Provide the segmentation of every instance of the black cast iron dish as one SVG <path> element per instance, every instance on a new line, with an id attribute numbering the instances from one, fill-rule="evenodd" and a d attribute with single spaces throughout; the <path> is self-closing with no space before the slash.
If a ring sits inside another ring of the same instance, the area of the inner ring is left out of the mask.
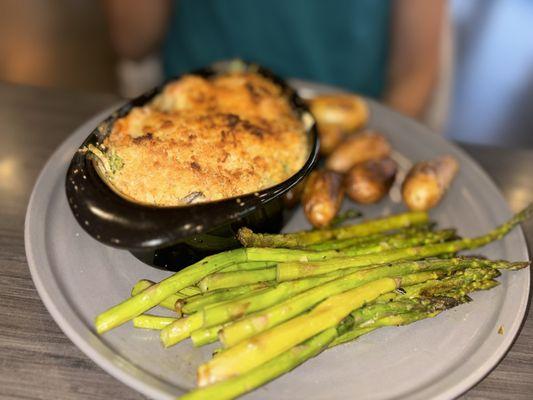
<path id="1" fill-rule="evenodd" d="M 94 160 L 81 150 L 90 144 L 98 146 L 110 132 L 114 122 L 129 112 L 132 108 L 145 105 L 163 89 L 162 85 L 122 106 L 93 130 L 74 155 L 66 175 L 66 191 L 68 202 L 75 217 L 83 229 L 94 238 L 107 245 L 128 250 L 144 262 L 161 268 L 174 270 L 208 254 L 239 246 L 234 236 L 238 228 L 246 226 L 258 231 L 275 232 L 280 230 L 284 220 L 283 195 L 305 177 L 313 168 L 317 160 L 318 140 L 314 122 L 308 129 L 309 156 L 304 166 L 294 175 L 280 184 L 258 192 L 216 201 L 175 207 L 159 207 L 140 204 L 126 199 L 115 192 L 102 179 L 95 168 Z M 284 81 L 267 70 L 254 64 L 240 63 L 240 68 L 254 71 L 270 79 L 282 88 L 298 116 L 310 115 L 305 104 L 291 87 Z M 192 73 L 206 77 L 226 72 L 231 68 L 235 68 L 235 63 L 223 63 Z"/>

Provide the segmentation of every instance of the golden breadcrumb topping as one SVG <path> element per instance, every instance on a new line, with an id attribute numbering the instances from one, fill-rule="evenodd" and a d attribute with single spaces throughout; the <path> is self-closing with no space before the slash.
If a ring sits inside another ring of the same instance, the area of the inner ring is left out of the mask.
<path id="1" fill-rule="evenodd" d="M 295 114 L 280 87 L 258 74 L 241 72 L 222 75 L 209 79 L 196 76 L 185 76 L 167 85 L 162 92 L 148 105 L 133 109 L 125 116 L 116 121 L 109 136 L 102 145 L 111 168 L 106 168 L 106 175 L 111 184 L 117 191 L 138 202 L 162 206 L 180 205 L 195 202 L 222 199 L 265 189 L 286 180 L 302 167 L 308 155 L 308 144 L 303 123 Z"/>

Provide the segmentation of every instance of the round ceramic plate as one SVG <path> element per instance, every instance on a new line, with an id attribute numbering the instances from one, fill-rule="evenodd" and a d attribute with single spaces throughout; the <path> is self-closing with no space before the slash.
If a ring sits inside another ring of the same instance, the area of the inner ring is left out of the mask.
<path id="1" fill-rule="evenodd" d="M 67 336 L 88 356 L 113 376 L 151 398 L 170 399 L 194 387 L 196 366 L 210 359 L 213 346 L 197 349 L 187 341 L 169 349 L 163 349 L 155 332 L 135 329 L 128 323 L 100 337 L 95 333 L 92 322 L 97 314 L 127 297 L 133 284 L 141 278 L 160 280 L 169 274 L 144 265 L 129 253 L 104 246 L 89 237 L 77 224 L 68 207 L 64 188 L 65 172 L 74 151 L 91 130 L 107 115 L 108 110 L 84 124 L 65 141 L 48 162 L 36 184 L 28 207 L 25 229 L 26 254 L 34 282 L 48 310 Z M 383 328 L 354 342 L 327 351 L 273 382 L 247 395 L 246 399 L 403 399 L 454 398 L 482 379 L 503 357 L 518 332 L 525 314 L 529 291 L 529 269 L 501 275 L 500 286 L 490 291 L 475 293 L 473 302 L 462 305 L 435 318 L 404 327 Z M 489 177 L 461 150 L 414 122 L 371 101 L 371 127 L 384 133 L 392 143 L 403 171 L 413 162 L 447 153 L 460 160 L 461 170 L 444 200 L 430 215 L 443 227 L 457 227 L 461 235 L 469 236 L 484 233 L 510 216 L 506 203 Z M 516 229 L 503 240 L 492 244 L 477 252 L 492 258 L 528 260 L 526 242 L 520 229 Z M 375 206 L 361 208 L 367 218 L 404 211 L 395 186 L 390 199 Z M 286 226 L 286 231 L 309 228 L 300 210 Z M 303 86 L 303 94 L 314 88 Z"/>

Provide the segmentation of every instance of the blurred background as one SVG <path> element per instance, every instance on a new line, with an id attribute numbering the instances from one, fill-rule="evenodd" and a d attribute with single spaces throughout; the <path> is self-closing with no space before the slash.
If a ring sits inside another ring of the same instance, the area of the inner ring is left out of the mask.
<path id="1" fill-rule="evenodd" d="M 448 3 L 449 19 L 446 23 L 446 53 L 441 63 L 447 77 L 438 90 L 442 91 L 445 104 L 440 106 L 440 113 L 443 118 L 437 125 L 447 137 L 465 142 L 500 145 L 510 147 L 533 147 L 533 0 L 455 0 Z M 133 64 L 118 57 L 111 40 L 103 1 L 83 0 L 1 0 L 0 5 L 0 81 L 9 83 L 50 87 L 66 91 L 104 92 L 130 96 L 157 82 L 161 77 L 161 68 L 154 56 Z"/>

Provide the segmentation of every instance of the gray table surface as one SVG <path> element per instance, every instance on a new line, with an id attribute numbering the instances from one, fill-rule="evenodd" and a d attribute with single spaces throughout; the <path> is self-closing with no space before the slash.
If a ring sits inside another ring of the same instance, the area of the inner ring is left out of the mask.
<path id="1" fill-rule="evenodd" d="M 47 159 L 53 151 L 76 127 L 93 114 L 117 101 L 116 97 L 108 95 L 66 92 L 56 90 L 0 84 L 0 324 L 0 398 L 49 399 L 142 399 L 142 396 L 107 374 L 77 349 L 62 332 L 48 313 L 38 295 L 31 279 L 24 251 L 23 230 L 25 211 L 34 182 Z M 533 399 L 533 312 L 531 307 L 521 333 L 505 358 L 486 378 L 461 397 L 467 399 Z M 495 180 L 514 212 L 533 201 L 533 151 L 466 145 L 462 145 L 485 169 Z M 533 221 L 523 225 L 531 250 L 533 242 Z"/>

